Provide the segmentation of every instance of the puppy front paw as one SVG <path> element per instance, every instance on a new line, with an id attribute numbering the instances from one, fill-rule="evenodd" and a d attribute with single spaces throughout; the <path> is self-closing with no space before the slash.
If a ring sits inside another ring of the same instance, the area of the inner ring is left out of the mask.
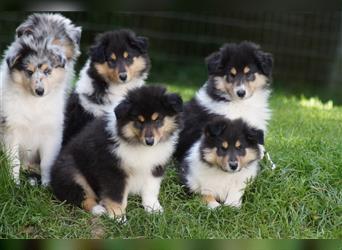
<path id="1" fill-rule="evenodd" d="M 145 204 L 143 204 L 145 211 L 149 213 L 163 213 L 163 208 L 160 204 L 159 201 L 156 201 L 156 202 Z"/>
<path id="2" fill-rule="evenodd" d="M 239 208 L 237 209 L 241 208 L 242 204 L 241 200 L 235 201 L 237 200 L 233 201 L 230 201 L 228 200 L 224 202 L 225 207 L 226 206 L 229 206 L 235 208 Z"/>
<path id="3" fill-rule="evenodd" d="M 107 210 L 103 206 L 98 204 L 99 205 L 94 206 L 91 211 L 91 213 L 95 216 L 100 216 L 104 214 L 106 214 Z"/>
<path id="4" fill-rule="evenodd" d="M 216 201 L 211 201 L 213 202 L 209 202 L 207 205 L 208 208 L 213 210 L 221 206 L 221 204 L 220 203 Z"/>

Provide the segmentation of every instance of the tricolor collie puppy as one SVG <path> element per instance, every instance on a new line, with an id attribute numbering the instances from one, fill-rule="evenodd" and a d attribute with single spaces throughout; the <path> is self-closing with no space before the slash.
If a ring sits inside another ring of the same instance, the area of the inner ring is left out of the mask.
<path id="1" fill-rule="evenodd" d="M 221 116 L 228 119 L 236 119 L 240 118 L 247 123 L 263 132 L 267 130 L 267 122 L 270 118 L 270 111 L 268 101 L 270 94 L 269 84 L 271 77 L 273 62 L 272 55 L 262 51 L 258 45 L 250 42 L 242 42 L 238 44 L 225 44 L 219 51 L 212 54 L 206 59 L 208 69 L 209 77 L 207 82 L 198 92 L 194 98 L 184 107 L 184 127 L 181 132 L 176 154 L 177 158 L 181 159 L 186 151 L 198 140 L 205 125 L 210 120 L 217 115 Z M 261 149 L 263 149 L 263 135 L 261 135 L 259 142 Z"/>
<path id="2" fill-rule="evenodd" d="M 223 204 L 228 206 L 241 207 L 241 200 L 248 180 L 255 177 L 258 171 L 258 160 L 260 157 L 260 149 L 258 145 L 258 131 L 247 124 L 240 119 L 232 121 L 220 118 L 217 118 L 207 124 L 200 138 L 191 147 L 182 161 L 181 166 L 181 177 L 185 185 L 191 192 L 200 194 L 209 208 L 215 208 Z"/>
<path id="3" fill-rule="evenodd" d="M 15 182 L 19 183 L 20 164 L 26 167 L 35 166 L 40 166 L 42 180 L 42 184 L 47 185 L 50 179 L 50 169 L 59 152 L 62 140 L 64 113 L 67 89 L 72 79 L 74 62 L 79 53 L 79 46 L 80 28 L 76 27 L 67 19 L 59 15 L 52 15 L 41 14 L 30 16 L 26 22 L 27 26 L 19 26 L 17 37 L 5 53 L 1 68 L 0 90 L 1 96 L 0 116 L 1 120 L 0 129 L 1 142 L 10 157 L 13 177 Z M 28 25 L 32 22 L 32 26 Z"/>
<path id="4" fill-rule="evenodd" d="M 59 156 L 53 168 L 51 185 L 54 193 L 58 199 L 82 207 L 96 215 L 106 213 L 111 218 L 124 216 L 129 194 L 137 194 L 141 196 L 143 206 L 147 212 L 159 212 L 163 210 L 158 200 L 159 191 L 165 166 L 173 154 L 178 137 L 180 124 L 180 113 L 182 109 L 182 99 L 176 94 L 170 94 L 166 92 L 165 88 L 156 86 L 145 86 L 130 91 L 126 97 L 115 109 L 115 116 L 111 114 L 98 118 L 91 122 L 77 135 L 68 143 Z"/>
<path id="5" fill-rule="evenodd" d="M 104 33 L 98 36 L 94 45 L 90 48 L 89 59 L 80 74 L 80 78 L 77 84 L 74 92 L 69 99 L 66 112 L 66 118 L 63 143 L 64 145 L 90 121 L 96 117 L 100 117 L 109 112 L 111 113 L 113 109 L 123 98 L 127 92 L 129 90 L 143 85 L 150 69 L 150 60 L 147 52 L 148 42 L 145 37 L 136 36 L 131 30 L 119 30 Z"/>

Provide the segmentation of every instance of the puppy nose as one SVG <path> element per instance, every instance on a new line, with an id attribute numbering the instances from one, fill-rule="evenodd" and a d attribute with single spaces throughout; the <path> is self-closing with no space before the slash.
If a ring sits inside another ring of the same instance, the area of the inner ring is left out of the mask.
<path id="1" fill-rule="evenodd" d="M 35 89 L 35 93 L 39 96 L 43 96 L 44 92 L 44 88 L 38 87 L 40 88 Z"/>
<path id="2" fill-rule="evenodd" d="M 146 145 L 151 146 L 154 144 L 154 138 L 152 137 L 146 137 L 145 140 Z"/>
<path id="3" fill-rule="evenodd" d="M 241 89 L 237 91 L 237 93 L 238 97 L 242 98 L 246 95 L 246 91 Z"/>
<path id="4" fill-rule="evenodd" d="M 238 162 L 236 161 L 229 161 L 229 166 L 232 170 L 236 170 L 238 166 Z"/>
<path id="5" fill-rule="evenodd" d="M 121 81 L 126 81 L 127 77 L 127 73 L 125 72 L 121 72 L 123 73 L 119 73 L 119 77 Z"/>

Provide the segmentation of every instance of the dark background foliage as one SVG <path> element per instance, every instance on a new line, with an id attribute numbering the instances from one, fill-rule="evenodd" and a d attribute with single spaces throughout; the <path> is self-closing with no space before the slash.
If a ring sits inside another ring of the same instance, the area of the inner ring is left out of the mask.
<path id="1" fill-rule="evenodd" d="M 163 81 L 163 77 L 170 77 L 174 74 L 190 74 L 186 79 L 192 79 L 188 81 L 184 81 L 184 85 L 191 84 L 202 84 L 206 77 L 206 70 L 204 64 L 204 59 L 207 55 L 216 50 L 225 42 L 238 42 L 244 40 L 249 40 L 260 44 L 263 49 L 274 54 L 275 61 L 274 74 L 274 85 L 282 90 L 296 94 L 314 95 L 318 96 L 324 100 L 333 99 L 335 103 L 342 104 L 342 12 L 250 12 L 236 11 L 234 12 L 197 14 L 181 12 L 118 12 L 114 13 L 100 12 L 67 12 L 63 14 L 71 19 L 83 28 L 82 39 L 82 55 L 78 64 L 78 69 L 82 66 L 87 56 L 87 49 L 93 41 L 96 34 L 108 30 L 119 28 L 130 28 L 140 35 L 147 36 L 150 40 L 150 51 L 153 65 L 151 77 L 151 81 Z M 0 47 L 2 51 L 12 41 L 15 29 L 30 13 L 26 12 L 5 12 L 0 15 Z"/>

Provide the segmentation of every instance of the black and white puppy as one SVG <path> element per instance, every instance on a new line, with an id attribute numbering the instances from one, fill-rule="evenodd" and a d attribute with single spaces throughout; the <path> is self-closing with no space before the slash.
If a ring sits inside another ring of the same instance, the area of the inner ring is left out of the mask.
<path id="1" fill-rule="evenodd" d="M 67 105 L 65 127 L 63 139 L 63 146 L 75 135 L 80 132 L 85 125 L 96 117 L 100 117 L 109 112 L 111 113 L 113 109 L 124 97 L 129 90 L 143 85 L 150 69 L 150 61 L 147 50 L 148 46 L 147 38 L 143 37 L 137 36 L 130 30 L 119 30 L 108 32 L 101 34 L 97 37 L 94 45 L 90 48 L 89 55 L 89 59 L 80 74 L 80 78 L 76 84 L 76 88 L 70 97 Z"/>
<path id="2" fill-rule="evenodd" d="M 228 119 L 236 119 L 240 118 L 245 122 L 258 129 L 262 132 L 266 132 L 267 124 L 271 114 L 269 107 L 268 101 L 270 94 L 269 84 L 271 77 L 273 62 L 272 55 L 262 51 L 258 45 L 250 42 L 242 42 L 238 44 L 231 43 L 226 44 L 218 51 L 210 55 L 206 60 L 209 76 L 208 80 L 204 86 L 199 90 L 194 98 L 184 106 L 184 127 L 180 134 L 180 139 L 177 147 L 176 156 L 178 159 L 182 159 L 185 153 L 200 137 L 205 124 L 217 115 L 221 116 Z M 260 133 L 259 143 L 262 150 L 261 158 L 263 153 L 264 136 Z"/>
<path id="3" fill-rule="evenodd" d="M 227 206 L 240 207 L 243 194 L 248 180 L 256 176 L 259 168 L 258 163 L 261 151 L 258 145 L 258 130 L 254 129 L 240 119 L 236 120 L 228 120 L 221 118 L 216 118 L 207 124 L 200 138 L 192 146 L 188 151 L 181 164 L 181 177 L 185 185 L 191 192 L 200 194 L 209 208 L 215 208 L 221 205 L 220 202 Z"/>
<path id="4" fill-rule="evenodd" d="M 159 212 L 163 211 L 158 199 L 159 191 L 165 166 L 173 154 L 178 137 L 180 124 L 180 113 L 182 109 L 182 100 L 179 95 L 167 93 L 165 88 L 156 86 L 144 86 L 139 88 L 129 91 L 126 97 L 115 109 L 115 118 L 113 114 L 98 118 L 91 122 L 77 135 L 68 143 L 59 156 L 52 170 L 52 186 L 54 194 L 58 199 L 81 207 L 95 214 L 107 213 L 110 218 L 124 216 L 129 194 L 139 194 L 142 198 L 142 204 L 147 212 Z"/>
<path id="5" fill-rule="evenodd" d="M 1 95 L 0 118 L 1 122 L 0 129 L 1 142 L 9 156 L 12 173 L 15 182 L 19 184 L 20 165 L 41 169 L 42 185 L 48 185 L 50 178 L 50 169 L 60 150 L 62 139 L 64 115 L 64 111 L 67 95 L 67 90 L 73 78 L 75 61 L 79 53 L 79 40 L 81 33 L 81 29 L 73 25 L 69 19 L 57 14 L 33 14 L 17 30 L 17 35 L 15 40 L 9 47 L 5 54 L 1 67 L 0 91 Z"/>

